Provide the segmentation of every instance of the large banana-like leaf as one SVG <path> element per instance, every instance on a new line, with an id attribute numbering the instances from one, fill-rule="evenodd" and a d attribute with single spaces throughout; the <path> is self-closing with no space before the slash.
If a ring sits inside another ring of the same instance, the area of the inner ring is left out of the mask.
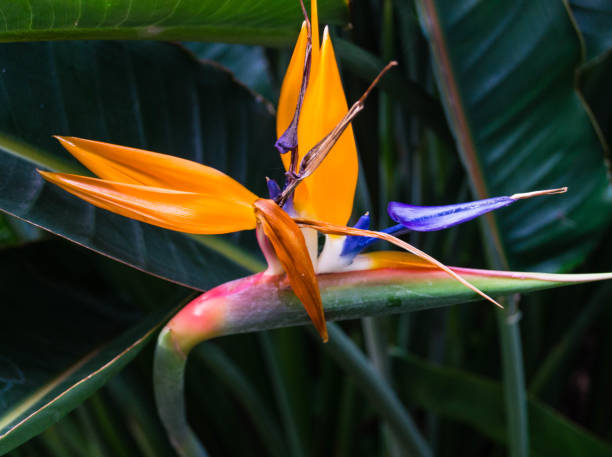
<path id="1" fill-rule="evenodd" d="M 83 401 L 135 356 L 163 322 L 172 314 L 180 297 L 184 297 L 188 292 L 171 284 L 134 271 L 143 286 L 155 291 L 156 303 L 137 303 L 134 293 L 121 295 L 131 298 L 130 302 L 120 299 L 108 282 L 100 273 L 99 267 L 116 268 L 117 264 L 57 240 L 2 251 L 0 258 L 0 275 L 4 284 L 11 287 L 3 287 L 2 319 L 4 324 L 0 333 L 0 456 L 45 429 Z M 157 310 L 147 313 L 138 305 L 157 306 Z"/>
<path id="2" fill-rule="evenodd" d="M 256 44 L 288 44 L 295 39 L 302 15 L 298 0 L 270 0 L 260 1 L 228 0 L 221 2 L 217 0 L 101 0 L 71 1 L 65 0 L 50 2 L 46 0 L 16 1 L 11 0 L 0 3 L 0 42 L 19 41 L 95 39 L 184 40 L 217 41 Z M 343 0 L 319 0 L 321 18 L 324 23 L 345 23 L 347 18 L 347 3 Z"/>
<path id="3" fill-rule="evenodd" d="M 538 189 L 568 186 L 570 191 L 564 196 L 543 198 L 498 211 L 493 218 L 498 227 L 496 241 L 513 268 L 530 269 L 566 270 L 578 264 L 594 246 L 610 222 L 612 203 L 602 144 L 588 112 L 574 86 L 576 69 L 583 62 L 579 36 L 563 3 L 544 0 L 519 3 L 508 0 L 494 5 L 485 1 L 465 3 L 448 0 L 418 0 L 420 18 L 430 42 L 444 105 L 465 164 L 472 180 L 474 193 L 480 198 Z"/>
<path id="4" fill-rule="evenodd" d="M 68 172 L 80 166 L 50 136 L 56 134 L 78 136 L 163 152 L 202 162 L 226 172 L 260 195 L 266 195 L 264 176 L 274 176 L 280 169 L 280 162 L 272 147 L 274 140 L 273 116 L 267 104 L 235 81 L 229 73 L 213 65 L 200 63 L 178 46 L 163 43 L 77 42 L 6 44 L 0 46 L 0 188 L 0 209 L 91 249 L 158 276 L 199 289 L 205 289 L 260 267 L 259 260 L 249 253 L 256 245 L 252 232 L 228 237 L 192 237 L 136 222 L 95 208 L 41 179 L 36 168 Z"/>

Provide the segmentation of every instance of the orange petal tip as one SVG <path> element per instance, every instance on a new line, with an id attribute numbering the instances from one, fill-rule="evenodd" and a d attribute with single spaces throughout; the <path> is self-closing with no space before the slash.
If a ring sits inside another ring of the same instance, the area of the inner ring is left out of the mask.
<path id="1" fill-rule="evenodd" d="M 303 234 L 295 222 L 272 200 L 260 199 L 255 202 L 256 218 L 273 247 L 277 257 L 286 273 L 293 292 L 303 305 L 313 324 L 324 342 L 328 339 L 325 317 L 316 275 Z"/>

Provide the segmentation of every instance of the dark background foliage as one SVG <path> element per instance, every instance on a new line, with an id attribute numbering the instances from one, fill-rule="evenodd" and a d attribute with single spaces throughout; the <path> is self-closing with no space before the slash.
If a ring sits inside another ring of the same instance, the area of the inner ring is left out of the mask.
<path id="1" fill-rule="evenodd" d="M 49 136 L 56 133 L 87 137 L 177 154 L 221 168 L 263 195 L 263 176 L 279 176 L 281 169 L 273 150 L 273 112 L 300 14 L 293 3 L 275 0 L 236 21 L 217 16 L 177 14 L 160 37 L 180 41 L 172 44 L 146 41 L 73 41 L 0 44 L 0 205 L 0 265 L 4 316 L 0 325 L 0 452 L 15 456 L 174 456 L 154 407 L 151 380 L 152 346 L 146 339 L 175 308 L 195 292 L 258 269 L 262 262 L 250 234 L 200 239 L 160 230 L 92 209 L 38 179 L 34 168 L 70 169 L 76 167 Z M 328 18 L 349 102 L 357 98 L 388 59 L 397 59 L 400 67 L 385 78 L 354 123 L 362 167 L 354 217 L 370 209 L 378 226 L 389 224 L 384 208 L 389 199 L 422 204 L 444 204 L 550 186 L 569 185 L 567 199 L 544 199 L 500 211 L 496 219 L 468 223 L 444 232 L 406 235 L 408 240 L 450 265 L 587 272 L 612 271 L 612 244 L 608 238 L 612 200 L 605 160 L 612 134 L 610 91 L 612 10 L 605 1 L 469 3 L 446 1 L 353 1 L 347 14 L 341 2 L 321 1 L 322 21 Z M 526 455 L 509 431 L 503 388 L 505 351 L 500 320 L 515 318 L 527 396 L 528 448 L 533 455 L 612 456 L 611 287 L 604 282 L 521 296 L 514 314 L 501 315 L 483 302 L 397 316 L 342 323 L 342 329 L 365 353 L 411 415 L 436 456 Z M 212 455 L 342 456 L 405 455 L 354 368 L 346 366 L 347 351 L 333 344 L 321 345 L 308 328 L 287 329 L 226 337 L 202 345 L 193 353 L 186 376 L 189 419 Z M 57 30 L 38 20 L 30 29 L 22 24 L 19 7 L 0 6 L 8 23 L 0 40 L 151 38 L 157 18 L 142 17 L 142 24 L 116 31 L 57 20 Z M 5 435 L 15 403 L 27 405 L 18 418 L 29 418 L 17 436 Z M 14 216 L 30 221 L 79 244 L 130 264 L 134 269 L 29 225 Z M 198 32 L 183 26 L 191 20 L 206 25 Z M 57 406 L 38 409 L 65 391 Z M 194 42 L 200 32 L 204 41 L 230 41 L 244 44 Z M 94 9 L 82 13 L 96 25 Z M 192 287 L 176 285 L 137 269 Z M 90 374 L 87 383 L 74 385 L 74 381 Z"/>

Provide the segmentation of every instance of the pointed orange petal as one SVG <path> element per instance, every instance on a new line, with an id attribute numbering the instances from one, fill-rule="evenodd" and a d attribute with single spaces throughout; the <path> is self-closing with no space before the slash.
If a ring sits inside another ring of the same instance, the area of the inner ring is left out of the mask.
<path id="1" fill-rule="evenodd" d="M 314 325 L 325 343 L 328 339 L 326 323 L 317 280 L 311 260 L 301 231 L 295 223 L 276 203 L 271 200 L 260 199 L 255 202 L 257 222 L 262 225 L 264 233 L 270 241 L 287 275 L 293 291 L 305 308 Z"/>
<path id="2" fill-rule="evenodd" d="M 323 162 L 310 177 L 306 178 L 298 187 L 295 194 L 295 207 L 299 214 L 340 225 L 346 224 L 351 214 L 358 173 L 358 163 L 356 146 L 351 125 L 340 137 Z M 299 151 L 300 159 L 338 124 L 347 112 L 348 108 L 339 73 L 332 44 L 326 27 L 324 34 L 318 71 L 311 79 L 302 109 L 298 131 Z"/>
<path id="3" fill-rule="evenodd" d="M 193 192 L 209 195 L 218 195 L 227 200 L 253 203 L 258 197 L 229 176 L 213 168 L 191 161 L 173 156 L 139 149 L 73 137 L 66 137 L 56 136 L 62 145 L 76 158 L 100 178 L 111 181 Z"/>
<path id="4" fill-rule="evenodd" d="M 241 204 L 222 198 L 213 198 L 199 193 L 106 181 L 100 179 L 60 173 L 38 171 L 47 180 L 61 187 L 67 191 L 96 206 L 127 217 L 172 230 L 197 234 L 220 234 L 256 228 L 256 221 L 253 205 Z"/>

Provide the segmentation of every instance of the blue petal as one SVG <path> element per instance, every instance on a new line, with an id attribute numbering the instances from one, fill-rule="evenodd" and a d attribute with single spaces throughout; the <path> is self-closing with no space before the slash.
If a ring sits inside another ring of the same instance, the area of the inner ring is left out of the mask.
<path id="1" fill-rule="evenodd" d="M 355 223 L 354 228 L 365 230 L 368 230 L 370 226 L 371 218 L 369 214 L 370 213 L 365 213 L 364 215 L 360 217 L 356 224 Z M 351 238 L 362 238 L 360 237 L 348 237 Z"/>
<path id="2" fill-rule="evenodd" d="M 344 257 L 353 258 L 371 244 L 379 240 L 378 238 L 359 236 L 347 236 L 345 239 L 342 251 L 340 255 Z M 367 213 L 361 217 L 355 225 L 354 228 L 363 229 L 369 229 L 370 223 L 370 215 Z M 391 234 L 396 233 L 405 229 L 406 228 L 399 224 L 382 230 L 383 232 Z"/>
<path id="3" fill-rule="evenodd" d="M 281 190 L 280 187 L 277 182 L 273 179 L 267 178 L 266 180 L 269 196 L 269 198 L 274 200 L 281 194 Z"/>
<path id="4" fill-rule="evenodd" d="M 298 145 L 297 138 L 297 122 L 292 122 L 285 132 L 281 136 L 275 143 L 275 147 L 279 152 L 280 154 L 284 154 L 288 152 L 296 149 Z"/>
<path id="5" fill-rule="evenodd" d="M 417 231 L 433 231 L 448 228 L 470 220 L 493 210 L 507 206 L 516 201 L 516 198 L 506 197 L 497 197 L 471 202 L 441 206 L 417 206 L 409 205 L 397 202 L 390 202 L 387 209 L 389 216 L 395 221 L 410 230 Z"/>
<path id="6" fill-rule="evenodd" d="M 362 242 L 368 237 L 352 236 L 347 236 L 345 239 L 342 251 L 340 255 L 344 257 L 348 256 L 353 257 L 364 248 L 360 246 L 364 243 Z M 368 213 L 362 215 L 354 226 L 354 228 L 365 229 L 369 229 L 371 218 Z"/>

